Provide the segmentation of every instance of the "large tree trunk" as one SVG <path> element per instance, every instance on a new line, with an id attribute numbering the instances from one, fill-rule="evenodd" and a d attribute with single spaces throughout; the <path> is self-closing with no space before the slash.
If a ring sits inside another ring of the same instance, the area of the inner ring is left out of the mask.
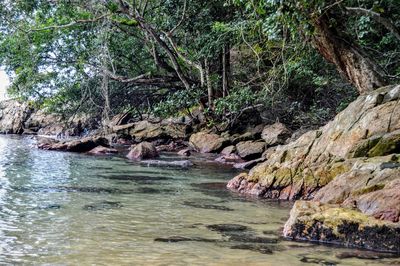
<path id="1" fill-rule="evenodd" d="M 340 73 L 342 73 L 356 88 L 360 94 L 363 94 L 383 86 L 387 84 L 380 68 L 363 50 L 348 37 L 340 35 L 337 30 L 329 25 L 329 20 L 327 16 L 323 16 L 317 20 L 315 24 L 316 32 L 313 39 L 313 45 L 317 48 L 324 58 L 335 65 Z"/>

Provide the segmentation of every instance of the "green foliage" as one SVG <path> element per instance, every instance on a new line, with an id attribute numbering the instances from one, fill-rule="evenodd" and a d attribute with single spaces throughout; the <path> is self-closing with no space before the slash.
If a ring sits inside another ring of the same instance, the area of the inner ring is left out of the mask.
<path id="1" fill-rule="evenodd" d="M 180 114 L 184 113 L 190 115 L 191 113 L 191 108 L 199 104 L 199 100 L 202 96 L 202 92 L 199 90 L 185 90 L 181 91 L 178 91 L 174 93 L 169 95 L 163 100 L 159 103 L 154 106 L 153 113 L 156 115 L 163 118 L 170 117 L 174 117 Z"/>
<path id="2" fill-rule="evenodd" d="M 240 113 L 244 109 L 253 105 L 257 104 L 257 99 L 259 99 L 259 94 L 256 92 L 254 92 L 248 87 L 244 88 L 234 88 L 230 94 L 224 98 L 220 98 L 215 101 L 215 106 L 214 110 L 215 114 L 221 116 L 227 113 L 232 115 L 236 115 Z"/>

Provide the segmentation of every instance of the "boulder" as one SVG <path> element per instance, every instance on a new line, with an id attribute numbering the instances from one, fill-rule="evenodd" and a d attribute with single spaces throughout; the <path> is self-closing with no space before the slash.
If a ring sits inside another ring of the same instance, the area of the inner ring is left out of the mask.
<path id="1" fill-rule="evenodd" d="M 119 151 L 115 149 L 102 146 L 97 146 L 97 147 L 89 151 L 88 154 L 95 155 L 100 155 L 113 154 L 117 154 L 118 152 Z"/>
<path id="2" fill-rule="evenodd" d="M 47 138 L 40 139 L 38 144 L 38 148 L 46 150 L 59 150 L 73 152 L 80 152 L 78 153 L 88 152 L 98 146 L 102 146 L 109 147 L 109 142 L 107 138 L 101 137 L 88 137 L 77 140 L 67 141 L 61 142 L 53 139 Z"/>
<path id="3" fill-rule="evenodd" d="M 220 163 L 227 164 L 231 164 L 233 165 L 239 163 L 243 163 L 244 161 L 244 160 L 240 158 L 241 157 L 237 155 L 232 153 L 233 154 L 223 155 L 215 159 L 215 161 Z"/>
<path id="4" fill-rule="evenodd" d="M 31 113 L 32 109 L 25 103 L 21 103 L 15 100 L 8 100 L 0 102 L 0 133 L 5 134 L 22 134 L 24 130 L 24 123 Z"/>
<path id="5" fill-rule="evenodd" d="M 127 157 L 132 160 L 136 160 L 149 159 L 155 158 L 159 156 L 158 152 L 155 146 L 152 144 L 148 142 L 143 142 L 139 144 L 134 146 L 128 154 Z"/>
<path id="6" fill-rule="evenodd" d="M 353 247 L 390 252 L 400 253 L 400 247 L 399 243 L 400 235 L 400 225 L 395 223 L 378 220 L 353 209 L 343 208 L 337 205 L 329 204 L 322 204 L 317 202 L 297 201 L 294 205 L 290 213 L 290 218 L 285 224 L 283 233 L 285 237 L 296 240 L 307 240 L 315 242 L 339 244 L 349 247 Z"/>
<path id="7" fill-rule="evenodd" d="M 399 139 L 395 136 L 400 135 L 400 109 L 397 104 L 398 96 L 395 92 L 400 90 L 400 86 L 389 86 L 359 97 L 325 126 L 308 132 L 289 144 L 276 146 L 274 150 L 268 150 L 267 160 L 254 167 L 245 178 L 248 184 L 258 183 L 264 193 L 261 197 L 285 199 L 313 199 L 317 192 L 337 177 L 347 173 L 350 177 L 353 171 L 355 181 L 361 175 L 357 172 L 364 171 L 374 163 L 376 168 L 392 165 L 392 169 L 398 166 L 393 161 L 390 155 L 400 153 L 397 147 Z M 346 186 L 338 185 L 335 192 L 344 195 L 341 200 L 347 200 L 348 193 L 341 193 L 338 189 L 346 190 Z M 371 173 L 378 178 L 379 170 Z M 235 191 L 240 187 L 229 186 Z M 246 192 L 242 184 L 239 190 Z M 368 162 L 365 158 L 360 156 L 370 157 Z M 384 183 L 389 182 L 388 178 Z"/>
<path id="8" fill-rule="evenodd" d="M 247 160 L 251 160 L 253 159 L 258 158 L 262 155 L 265 150 L 266 147 L 265 142 L 260 141 L 254 142 L 256 141 L 244 141 L 246 142 L 241 142 L 236 145 L 237 152 L 239 156 L 243 159 Z"/>
<path id="9" fill-rule="evenodd" d="M 292 238 L 325 242 L 340 243 L 344 245 L 388 251 L 399 252 L 400 188 L 400 108 L 398 104 L 400 97 L 400 86 L 388 86 L 359 97 L 325 126 L 308 132 L 288 144 L 268 149 L 264 155 L 265 161 L 252 168 L 249 173 L 244 173 L 237 176 L 228 183 L 228 188 L 235 191 L 260 197 L 287 200 L 303 199 L 311 201 L 296 203 L 290 219 L 285 227 L 285 235 Z"/>
<path id="10" fill-rule="evenodd" d="M 226 147 L 221 151 L 221 155 L 228 155 L 232 154 L 236 152 L 236 146 L 232 145 L 229 145 L 231 146 Z"/>
<path id="11" fill-rule="evenodd" d="M 120 137 L 125 138 L 128 136 L 132 138 L 138 142 L 146 141 L 163 140 L 176 140 L 187 139 L 189 133 L 191 129 L 189 125 L 181 123 L 174 123 L 167 120 L 155 123 L 148 121 L 143 121 L 122 125 L 113 126 L 112 131 L 116 133 Z"/>
<path id="12" fill-rule="evenodd" d="M 191 136 L 189 142 L 192 147 L 199 152 L 204 153 L 220 152 L 229 142 L 228 140 L 214 133 L 200 132 L 192 135 Z"/>
<path id="13" fill-rule="evenodd" d="M 262 132 L 261 136 L 268 146 L 274 146 L 282 144 L 284 144 L 287 139 L 291 137 L 291 132 L 284 124 L 280 123 L 277 122 L 277 123 L 270 125 L 265 126 Z"/>

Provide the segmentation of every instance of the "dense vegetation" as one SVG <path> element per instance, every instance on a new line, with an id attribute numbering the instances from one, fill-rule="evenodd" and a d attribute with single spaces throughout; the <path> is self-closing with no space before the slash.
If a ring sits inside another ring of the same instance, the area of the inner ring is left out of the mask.
<path id="1" fill-rule="evenodd" d="M 191 113 L 198 106 L 211 121 L 225 121 L 231 125 L 245 110 L 256 108 L 263 113 L 264 119 L 273 121 L 279 119 L 295 128 L 322 124 L 358 94 L 398 81 L 400 77 L 400 6 L 398 0 L 285 0 L 112 0 L 3 0 L 0 5 L 0 61 L 12 78 L 11 94 L 54 112 L 61 112 L 68 115 L 78 112 L 91 113 L 106 121 L 113 115 L 125 111 L 139 115 L 152 113 L 158 116 L 168 116 L 183 112 Z"/>

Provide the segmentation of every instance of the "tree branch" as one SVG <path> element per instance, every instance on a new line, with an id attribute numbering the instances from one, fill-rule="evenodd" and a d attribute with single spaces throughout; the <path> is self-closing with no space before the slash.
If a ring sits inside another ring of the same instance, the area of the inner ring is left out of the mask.
<path id="1" fill-rule="evenodd" d="M 374 19 L 381 24 L 388 30 L 399 40 L 400 40 L 400 31 L 394 24 L 390 19 L 382 17 L 381 14 L 378 13 L 371 10 L 366 9 L 358 7 L 346 7 L 347 11 L 362 15 L 366 15 L 369 16 Z"/>
<path id="2" fill-rule="evenodd" d="M 80 24 L 93 23 L 103 19 L 109 15 L 110 14 L 105 14 L 96 18 L 84 20 L 78 20 L 71 22 L 67 24 L 61 25 L 56 25 L 40 28 L 34 29 L 29 30 L 31 31 L 40 31 L 54 29 L 59 29 L 71 27 Z"/>

